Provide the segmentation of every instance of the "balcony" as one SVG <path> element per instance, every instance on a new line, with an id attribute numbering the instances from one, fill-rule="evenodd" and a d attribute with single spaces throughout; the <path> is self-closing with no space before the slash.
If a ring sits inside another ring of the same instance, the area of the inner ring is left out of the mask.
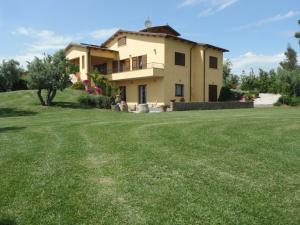
<path id="1" fill-rule="evenodd" d="M 133 79 L 153 78 L 159 77 L 163 77 L 164 75 L 164 64 L 151 62 L 153 63 L 147 63 L 145 67 L 144 65 L 143 68 L 141 68 L 133 70 L 126 70 L 109 73 L 108 74 L 107 76 L 109 80 L 113 81 L 117 81 Z"/>

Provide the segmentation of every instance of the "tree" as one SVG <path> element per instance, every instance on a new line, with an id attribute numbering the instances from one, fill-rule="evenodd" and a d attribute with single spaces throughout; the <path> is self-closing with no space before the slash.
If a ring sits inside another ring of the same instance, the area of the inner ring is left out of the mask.
<path id="1" fill-rule="evenodd" d="M 239 84 L 240 78 L 238 75 L 230 74 L 226 81 L 226 86 L 230 88 L 231 89 L 235 89 L 237 88 Z"/>
<path id="2" fill-rule="evenodd" d="M 224 64 L 223 65 L 223 82 L 225 85 L 226 81 L 231 74 L 231 70 L 232 64 L 230 60 L 226 60 Z"/>
<path id="3" fill-rule="evenodd" d="M 231 89 L 236 89 L 239 83 L 239 76 L 232 74 L 232 64 L 230 60 L 226 60 L 224 64 L 223 65 L 223 86 L 225 86 Z"/>
<path id="4" fill-rule="evenodd" d="M 299 39 L 299 45 L 300 43 L 300 32 L 296 32 L 295 35 L 296 38 Z M 298 20 L 298 24 L 300 25 L 300 20 Z"/>
<path id="5" fill-rule="evenodd" d="M 69 78 L 69 64 L 66 58 L 63 50 L 56 52 L 53 56 L 49 55 L 45 56 L 43 59 L 35 58 L 28 66 L 29 79 L 28 82 L 31 88 L 37 89 L 37 94 L 40 101 L 43 106 L 47 105 L 48 106 L 52 105 L 53 100 L 56 95 L 57 90 L 61 90 L 61 91 L 67 87 L 70 81 Z M 42 90 L 47 90 L 46 99 L 43 98 L 42 94 Z"/>
<path id="6" fill-rule="evenodd" d="M 281 86 L 280 89 L 281 94 L 289 96 L 299 97 L 300 95 L 300 71 L 299 69 L 291 71 L 286 70 L 279 68 L 277 73 L 280 81 Z"/>
<path id="7" fill-rule="evenodd" d="M 269 72 L 269 78 L 270 86 L 268 88 L 268 92 L 271 93 L 279 93 L 280 91 L 280 79 L 279 81 L 278 76 L 275 70 L 273 69 L 272 68 Z"/>
<path id="8" fill-rule="evenodd" d="M 297 53 L 290 45 L 290 43 L 287 48 L 287 51 L 283 54 L 285 54 L 286 58 L 283 62 L 280 62 L 280 66 L 284 69 L 290 71 L 295 70 L 297 67 Z"/>
<path id="9" fill-rule="evenodd" d="M 269 73 L 268 72 L 263 70 L 264 69 L 259 69 L 259 75 L 258 79 L 259 87 L 259 92 L 262 93 L 266 93 L 268 92 L 271 85 L 269 77 Z"/>
<path id="10" fill-rule="evenodd" d="M 20 66 L 19 62 L 18 62 L 14 60 L 11 60 L 7 61 L 3 61 L 0 65 L 0 91 L 7 91 L 12 89 L 14 84 L 18 82 L 20 78 L 20 76 L 23 70 L 22 69 Z"/>
<path id="11" fill-rule="evenodd" d="M 241 89 L 244 90 L 249 91 L 258 90 L 259 88 L 259 79 L 256 77 L 254 72 L 252 68 L 249 74 L 250 75 L 246 75 L 246 74 L 243 70 L 243 72 L 241 76 Z"/>

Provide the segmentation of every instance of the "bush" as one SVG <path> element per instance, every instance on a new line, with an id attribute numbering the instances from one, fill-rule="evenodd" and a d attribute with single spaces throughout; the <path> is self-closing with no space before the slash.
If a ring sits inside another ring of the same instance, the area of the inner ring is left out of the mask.
<path id="1" fill-rule="evenodd" d="M 21 78 L 22 79 L 20 79 L 13 84 L 12 89 L 13 91 L 18 90 L 28 90 L 27 82 L 26 80 Z"/>
<path id="2" fill-rule="evenodd" d="M 94 96 L 92 96 L 87 93 L 83 93 L 83 94 L 79 96 L 78 101 L 81 105 L 87 106 L 91 106 L 95 107 L 96 105 L 94 98 Z"/>
<path id="3" fill-rule="evenodd" d="M 259 96 L 259 91 L 253 90 L 255 91 L 253 91 L 248 92 L 256 98 L 260 97 Z"/>
<path id="4" fill-rule="evenodd" d="M 283 105 L 283 104 L 291 106 L 300 106 L 300 97 L 295 97 L 285 96 L 281 96 L 278 100 L 274 105 L 277 106 Z"/>
<path id="5" fill-rule="evenodd" d="M 249 92 L 245 94 L 245 100 L 249 102 L 250 102 L 254 101 L 255 97 L 255 95 L 250 92 Z"/>
<path id="6" fill-rule="evenodd" d="M 113 98 L 108 96 L 98 95 L 91 95 L 87 93 L 83 93 L 78 99 L 79 103 L 82 105 L 86 106 L 95 107 L 103 109 L 110 109 L 111 107 L 112 101 L 113 103 Z"/>
<path id="7" fill-rule="evenodd" d="M 85 85 L 80 81 L 75 82 L 77 83 L 72 84 L 71 88 L 77 90 L 84 90 L 85 89 Z"/>
<path id="8" fill-rule="evenodd" d="M 241 98 L 244 94 L 244 93 L 238 90 L 232 89 L 228 88 L 230 87 L 225 86 L 221 89 L 218 101 L 237 101 L 241 99 Z"/>

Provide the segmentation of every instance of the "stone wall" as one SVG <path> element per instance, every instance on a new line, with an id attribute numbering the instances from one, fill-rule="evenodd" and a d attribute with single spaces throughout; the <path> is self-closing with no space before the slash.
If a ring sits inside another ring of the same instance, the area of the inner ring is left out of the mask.
<path id="1" fill-rule="evenodd" d="M 231 109 L 250 108 L 254 108 L 254 103 L 252 102 L 170 102 L 171 111 L 176 111 L 195 110 L 200 110 L 219 109 Z"/>

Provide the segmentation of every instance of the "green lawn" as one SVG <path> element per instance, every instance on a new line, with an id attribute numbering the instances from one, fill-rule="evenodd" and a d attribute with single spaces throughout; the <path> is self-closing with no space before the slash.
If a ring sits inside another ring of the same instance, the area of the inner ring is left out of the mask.
<path id="1" fill-rule="evenodd" d="M 237 110 L 198 111 L 147 114 L 117 113 L 95 109 L 82 109 L 75 103 L 79 92 L 69 90 L 59 94 L 55 100 L 59 104 L 50 108 L 39 106 L 34 92 L 24 91 L 0 94 L 0 225 L 8 224 L 27 225 L 52 225 L 141 224 L 181 224 L 238 224 L 268 224 L 277 225 L 300 224 L 300 108 L 245 109 Z"/>

